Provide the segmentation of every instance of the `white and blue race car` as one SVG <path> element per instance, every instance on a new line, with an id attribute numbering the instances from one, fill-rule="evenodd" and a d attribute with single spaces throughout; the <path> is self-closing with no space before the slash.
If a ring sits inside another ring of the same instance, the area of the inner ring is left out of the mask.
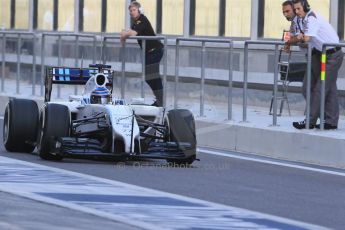
<path id="1" fill-rule="evenodd" d="M 3 140 L 6 150 L 10 152 L 33 152 L 37 146 L 38 155 L 42 158 L 48 160 L 60 160 L 66 157 L 89 158 L 97 158 L 110 157 L 116 160 L 125 160 L 149 158 L 158 159 L 165 159 L 169 162 L 180 164 L 192 164 L 196 157 L 196 143 L 195 124 L 193 115 L 189 110 L 177 109 L 166 111 L 164 108 L 141 104 L 125 104 L 123 100 L 115 100 L 112 96 L 112 85 L 114 72 L 109 65 L 91 65 L 87 69 L 79 68 L 48 67 L 46 72 L 45 87 L 45 101 L 43 107 L 39 109 L 35 100 L 11 98 L 7 104 L 4 116 Z M 84 93 L 80 96 L 71 95 L 68 101 L 51 101 L 52 84 L 85 84 Z"/>

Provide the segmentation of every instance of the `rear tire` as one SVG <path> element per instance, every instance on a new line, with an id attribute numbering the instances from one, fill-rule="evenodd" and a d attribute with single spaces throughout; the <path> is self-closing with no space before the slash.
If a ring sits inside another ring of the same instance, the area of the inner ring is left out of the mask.
<path id="1" fill-rule="evenodd" d="M 70 133 L 70 115 L 68 107 L 64 105 L 56 104 L 47 104 L 43 109 L 41 113 L 39 125 L 40 129 L 38 133 L 38 141 L 37 146 L 39 155 L 42 159 L 49 160 L 56 160 L 54 161 L 62 160 L 63 156 L 61 155 L 56 155 L 51 153 L 52 148 L 55 140 L 60 137 L 68 137 Z"/>
<path id="2" fill-rule="evenodd" d="M 31 100 L 23 99 L 10 98 L 5 110 L 3 128 L 3 142 L 5 147 L 7 151 L 12 152 L 22 152 L 31 153 L 35 149 L 35 145 L 38 126 L 38 115 L 39 117 L 38 107 L 35 101 Z"/>
<path id="3" fill-rule="evenodd" d="M 178 144 L 182 142 L 186 142 L 191 144 L 191 148 L 187 149 L 180 149 L 185 155 L 185 159 L 168 159 L 167 162 L 176 164 L 181 165 L 191 165 L 196 158 L 196 144 L 197 146 L 195 127 L 195 122 L 193 114 L 189 110 L 181 109 L 176 109 L 168 112 L 167 116 L 168 120 L 169 133 L 168 137 L 168 141 L 176 142 Z"/>

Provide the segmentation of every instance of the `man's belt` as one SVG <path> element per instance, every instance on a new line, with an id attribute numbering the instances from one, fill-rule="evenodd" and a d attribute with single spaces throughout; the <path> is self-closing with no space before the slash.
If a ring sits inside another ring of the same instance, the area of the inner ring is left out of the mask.
<path id="1" fill-rule="evenodd" d="M 328 55 L 330 55 L 342 49 L 340 48 L 342 47 L 337 47 L 329 49 L 326 51 L 327 56 Z M 313 47 L 312 54 L 321 55 L 322 55 L 322 52 L 314 48 Z"/>
<path id="2" fill-rule="evenodd" d="M 329 55 L 334 53 L 342 49 L 340 48 L 342 47 L 334 47 L 336 48 L 328 49 L 326 52 L 326 54 Z"/>

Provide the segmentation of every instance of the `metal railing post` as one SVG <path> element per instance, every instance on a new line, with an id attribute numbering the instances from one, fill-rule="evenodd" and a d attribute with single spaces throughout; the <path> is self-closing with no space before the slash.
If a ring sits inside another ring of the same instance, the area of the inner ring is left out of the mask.
<path id="1" fill-rule="evenodd" d="M 5 60 L 6 46 L 6 35 L 4 32 L 2 39 L 2 69 L 1 86 L 1 92 L 4 92 L 5 84 L 5 68 L 6 64 Z"/>
<path id="2" fill-rule="evenodd" d="M 229 77 L 228 94 L 228 120 L 232 120 L 232 95 L 233 87 L 232 89 L 233 79 L 233 43 L 231 40 L 229 43 Z"/>
<path id="3" fill-rule="evenodd" d="M 245 42 L 244 57 L 244 69 L 243 88 L 243 117 L 242 121 L 245 122 L 247 122 L 247 90 L 248 72 L 248 44 L 249 43 Z"/>
<path id="4" fill-rule="evenodd" d="M 200 116 L 204 116 L 204 103 L 205 97 L 204 99 L 205 89 L 205 79 L 206 57 L 205 58 L 206 52 L 205 41 L 202 41 L 202 46 L 201 63 L 201 76 L 200 93 Z"/>
<path id="5" fill-rule="evenodd" d="M 122 64 L 121 62 L 121 98 L 124 98 L 125 96 L 125 76 L 126 60 L 126 43 L 125 41 L 122 45 L 121 50 L 122 48 L 121 57 L 122 58 L 121 60 Z"/>
<path id="6" fill-rule="evenodd" d="M 92 56 L 93 60 L 93 63 L 96 63 L 96 59 L 97 49 L 97 37 L 95 36 L 93 40 L 93 58 Z"/>
<path id="7" fill-rule="evenodd" d="M 178 105 L 178 92 L 179 76 L 179 39 L 176 40 L 175 53 L 175 76 L 174 93 L 174 109 L 177 109 Z"/>
<path id="8" fill-rule="evenodd" d="M 62 35 L 58 35 L 58 65 L 60 68 L 61 64 L 62 48 Z M 60 83 L 57 87 L 57 98 L 61 98 L 61 88 Z"/>
<path id="9" fill-rule="evenodd" d="M 103 38 L 102 47 L 101 45 L 101 49 L 100 53 L 101 51 L 100 57 L 101 55 L 102 64 L 104 64 L 105 66 L 106 62 L 106 57 L 105 52 L 106 48 L 105 50 L 107 43 L 106 45 L 107 39 Z"/>
<path id="10" fill-rule="evenodd" d="M 168 48 L 167 37 L 165 37 L 164 40 L 164 58 L 163 75 L 163 107 L 166 107 L 167 103 L 167 86 L 168 88 L 167 81 L 167 75 L 168 53 Z"/>
<path id="11" fill-rule="evenodd" d="M 324 122 L 325 118 L 324 114 L 325 110 L 325 85 L 326 63 L 327 59 L 326 52 L 326 46 L 323 46 L 322 52 L 321 63 L 321 89 L 320 114 L 320 130 L 324 130 Z M 324 64 L 324 68 L 323 70 L 323 66 Z M 323 72 L 324 70 L 324 74 Z"/>
<path id="12" fill-rule="evenodd" d="M 146 72 L 146 40 L 141 40 L 142 42 L 142 71 L 141 88 L 141 97 L 144 98 L 145 98 L 144 87 L 145 78 Z"/>
<path id="13" fill-rule="evenodd" d="M 18 34 L 17 47 L 17 66 L 16 83 L 16 94 L 19 94 L 20 92 L 20 84 L 21 64 L 20 65 L 21 61 L 21 54 L 20 56 L 21 50 L 21 34 Z"/>
<path id="14" fill-rule="evenodd" d="M 273 99 L 273 126 L 277 126 L 277 101 L 278 83 L 278 63 L 279 59 L 278 52 L 278 44 L 276 44 L 275 47 L 275 51 L 274 68 L 274 82 Z"/>
<path id="15" fill-rule="evenodd" d="M 312 54 L 311 46 L 309 43 L 308 47 L 307 58 L 307 80 L 306 99 L 307 103 L 306 114 L 306 129 L 309 129 L 310 123 L 310 111 L 311 93 L 311 72 L 312 64 L 311 59 L 312 57 L 311 52 Z"/>
<path id="16" fill-rule="evenodd" d="M 77 33 L 75 43 L 75 67 L 79 66 L 78 65 L 79 59 L 79 36 Z M 75 96 L 76 95 L 78 94 L 78 86 L 75 86 L 74 89 Z M 82 69 L 82 66 L 81 67 Z"/>
<path id="17" fill-rule="evenodd" d="M 33 59 L 32 76 L 32 95 L 35 96 L 36 92 L 36 44 L 37 38 L 35 34 L 33 36 Z"/>
<path id="18" fill-rule="evenodd" d="M 43 87 L 45 79 L 44 80 L 45 74 L 45 55 L 44 51 L 45 43 L 45 34 L 42 34 L 41 49 L 41 74 L 40 89 L 40 93 L 42 97 L 44 92 L 43 89 L 45 87 Z"/>

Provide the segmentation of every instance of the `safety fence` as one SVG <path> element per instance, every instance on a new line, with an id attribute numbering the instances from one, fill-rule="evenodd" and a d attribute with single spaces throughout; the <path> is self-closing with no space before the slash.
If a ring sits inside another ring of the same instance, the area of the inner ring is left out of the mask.
<path id="1" fill-rule="evenodd" d="M 37 91 L 36 84 L 38 80 L 40 93 L 39 96 L 43 96 L 45 67 L 50 65 L 55 60 L 58 66 L 64 65 L 62 51 L 63 43 L 66 38 L 69 38 L 67 51 L 69 55 L 68 61 L 75 66 L 83 66 L 83 59 L 88 59 L 94 63 L 99 61 L 106 65 L 107 61 L 105 51 L 110 46 L 116 46 L 120 51 L 121 93 L 121 97 L 125 98 L 126 58 L 126 52 L 128 41 L 122 44 L 120 40 L 120 36 L 101 36 L 93 34 L 53 33 L 43 33 L 41 34 L 24 32 L 0 31 L 1 47 L 1 60 L 2 64 L 1 79 L 1 92 L 4 92 L 6 87 L 5 72 L 6 62 L 16 62 L 16 79 L 15 90 L 16 94 L 20 94 L 21 80 L 21 76 L 22 56 L 29 56 L 28 62 L 32 63 L 32 74 L 31 79 L 32 83 L 31 92 L 33 96 L 37 96 Z M 234 41 L 230 39 L 188 38 L 176 38 L 174 42 L 169 41 L 170 46 L 175 46 L 175 53 L 174 57 L 175 61 L 174 90 L 174 108 L 178 107 L 179 96 L 180 72 L 180 52 L 183 48 L 192 44 L 199 44 L 195 47 L 201 51 L 200 65 L 200 79 L 199 83 L 200 89 L 200 116 L 204 116 L 205 104 L 205 72 L 206 68 L 205 59 L 206 51 L 210 44 L 222 44 L 226 46 L 222 50 L 228 54 L 228 65 L 227 70 L 228 74 L 227 95 L 227 116 L 228 120 L 232 120 L 233 96 L 233 91 Z M 275 56 L 273 65 L 274 69 L 273 96 L 273 118 L 272 125 L 277 126 L 277 104 L 278 82 L 278 53 L 284 42 L 266 41 L 244 41 L 244 48 L 243 71 L 243 114 L 242 121 L 247 123 L 247 113 L 249 57 L 250 46 L 255 45 L 255 49 L 261 46 L 274 46 L 274 52 Z M 136 37 L 130 37 L 129 40 L 142 40 L 141 63 L 141 80 L 140 93 L 141 97 L 145 97 L 144 83 L 145 81 L 145 49 L 147 40 L 158 40 L 162 41 L 165 50 L 163 60 L 163 86 L 167 85 L 168 51 L 168 40 L 166 36 L 148 37 L 138 36 Z M 307 65 L 307 98 L 306 118 L 307 128 L 309 127 L 310 101 L 311 65 L 311 48 L 308 46 Z M 324 118 L 324 80 L 323 82 L 321 108 L 321 120 Z M 331 47 L 338 46 L 345 47 L 345 44 L 324 44 L 324 55 L 327 47 Z M 81 50 L 81 44 L 86 42 L 93 44 Z M 56 53 L 56 58 L 49 61 L 50 56 L 46 53 Z M 166 105 L 167 97 L 166 86 L 164 88 L 164 105 Z M 40 79 L 37 79 L 37 67 L 40 67 Z M 23 48 L 24 41 L 30 44 Z M 9 43 L 12 43 L 12 49 L 8 50 Z M 60 96 L 60 88 L 58 88 L 58 96 Z M 46 46 L 50 43 L 54 43 L 54 45 Z M 78 91 L 76 87 L 75 91 L 76 95 Z M 324 124 L 321 122 L 321 130 Z M 36 50 L 40 50 L 40 55 Z"/>
<path id="2" fill-rule="evenodd" d="M 205 75 L 206 63 L 205 65 L 206 45 L 208 43 L 224 43 L 228 44 L 228 51 L 229 55 L 228 64 L 229 79 L 228 92 L 228 119 L 231 120 L 232 118 L 232 91 L 233 71 L 232 67 L 233 67 L 232 63 L 233 51 L 233 44 L 232 40 L 228 39 L 211 39 L 189 38 L 176 38 L 175 67 L 175 76 L 174 99 L 174 108 L 177 108 L 178 102 L 178 95 L 179 73 L 179 52 L 183 44 L 180 44 L 184 41 L 201 43 L 201 48 L 202 52 L 201 59 L 201 74 L 200 79 L 201 77 L 200 88 L 200 116 L 204 116 L 205 92 Z"/>
<path id="3" fill-rule="evenodd" d="M 277 103 L 278 81 L 278 53 L 280 49 L 285 43 L 281 41 L 246 41 L 244 49 L 244 66 L 243 83 L 244 81 L 243 90 L 243 122 L 247 122 L 247 108 L 248 108 L 247 104 L 248 72 L 248 68 L 249 60 L 248 56 L 249 50 L 249 45 L 274 45 L 275 49 L 275 56 L 273 65 L 274 67 L 274 73 L 273 96 L 273 118 L 272 125 L 275 126 L 277 125 Z M 310 118 L 310 94 L 311 72 L 311 48 L 308 44 L 307 59 L 307 86 L 306 99 L 307 103 L 306 110 L 306 126 L 309 130 Z"/>
<path id="4" fill-rule="evenodd" d="M 15 41 L 16 45 L 12 44 L 12 50 L 16 52 L 16 85 L 15 90 L 16 94 L 20 94 L 20 89 L 21 67 L 21 48 L 23 41 L 23 36 L 27 39 L 31 40 L 32 46 L 33 44 L 31 51 L 32 51 L 31 56 L 32 54 L 32 68 L 33 76 L 36 76 L 35 72 L 36 70 L 36 49 L 35 45 L 37 44 L 36 39 L 37 39 L 37 35 L 33 33 L 27 32 L 1 32 L 2 44 L 2 51 L 1 58 L 2 56 L 2 61 L 1 88 L 1 92 L 4 92 L 5 88 L 5 75 L 6 75 L 5 71 L 6 59 L 5 55 L 7 51 L 6 48 L 7 40 L 13 38 L 17 39 Z M 33 96 L 35 93 L 35 88 L 33 84 L 32 91 Z"/>

